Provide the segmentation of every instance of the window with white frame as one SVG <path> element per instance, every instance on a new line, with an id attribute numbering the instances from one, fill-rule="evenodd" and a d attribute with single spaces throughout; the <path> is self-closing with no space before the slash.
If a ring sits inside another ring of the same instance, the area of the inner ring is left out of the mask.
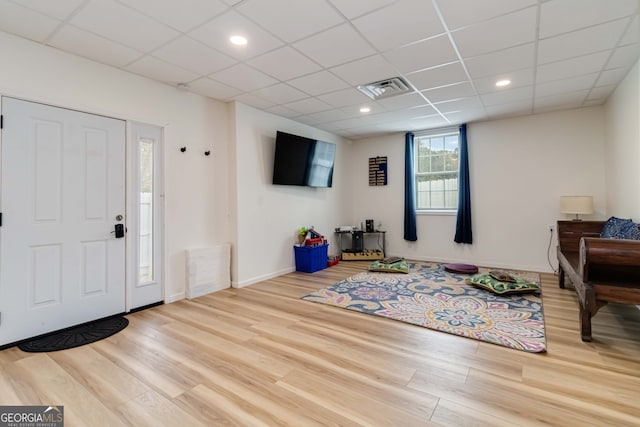
<path id="1" fill-rule="evenodd" d="M 456 211 L 458 202 L 459 148 L 459 131 L 455 129 L 448 129 L 422 134 L 416 134 L 414 138 L 415 159 L 414 172 L 417 211 Z"/>

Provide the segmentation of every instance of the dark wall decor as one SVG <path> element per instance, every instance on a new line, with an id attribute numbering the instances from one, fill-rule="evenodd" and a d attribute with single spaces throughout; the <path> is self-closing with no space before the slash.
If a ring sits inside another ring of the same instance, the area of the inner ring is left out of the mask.
<path id="1" fill-rule="evenodd" d="M 387 185 L 387 157 L 376 156 L 369 158 L 369 186 L 382 186 Z"/>

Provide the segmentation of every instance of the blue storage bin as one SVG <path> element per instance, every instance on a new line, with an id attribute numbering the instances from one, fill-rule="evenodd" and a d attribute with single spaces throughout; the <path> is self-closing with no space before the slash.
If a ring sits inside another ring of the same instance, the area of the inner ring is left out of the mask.
<path id="1" fill-rule="evenodd" d="M 317 271 L 327 268 L 328 248 L 329 244 L 324 244 L 317 246 L 294 246 L 296 271 L 311 273 Z"/>

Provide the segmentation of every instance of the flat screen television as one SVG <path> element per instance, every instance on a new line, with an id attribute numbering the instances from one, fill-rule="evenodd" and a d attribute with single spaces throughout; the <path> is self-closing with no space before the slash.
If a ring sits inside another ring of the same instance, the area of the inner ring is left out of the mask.
<path id="1" fill-rule="evenodd" d="M 275 148 L 273 178 L 273 184 L 280 185 L 290 185 L 316 187 L 331 187 L 335 156 L 335 144 L 277 131 Z"/>

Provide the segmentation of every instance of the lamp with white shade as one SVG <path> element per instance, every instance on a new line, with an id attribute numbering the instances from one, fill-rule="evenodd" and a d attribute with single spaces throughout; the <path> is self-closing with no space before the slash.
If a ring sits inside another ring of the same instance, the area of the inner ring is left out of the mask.
<path id="1" fill-rule="evenodd" d="M 581 221 L 579 215 L 589 214 L 593 213 L 593 196 L 560 196 L 560 212 L 566 214 L 575 214 L 574 221 Z"/>

